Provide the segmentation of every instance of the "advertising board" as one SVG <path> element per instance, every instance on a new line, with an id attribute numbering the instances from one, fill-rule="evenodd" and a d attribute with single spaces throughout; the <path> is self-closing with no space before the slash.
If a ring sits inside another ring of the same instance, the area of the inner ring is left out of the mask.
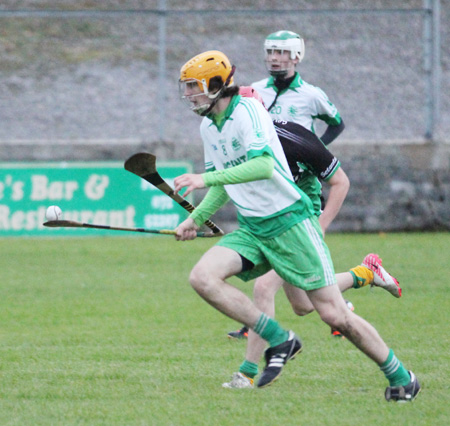
<path id="1" fill-rule="evenodd" d="M 121 162 L 60 162 L 34 163 L 0 163 L 0 236 L 66 236 L 117 234 L 119 232 L 78 228 L 48 228 L 41 225 L 46 221 L 45 214 L 48 206 L 57 205 L 62 209 L 62 219 L 94 224 L 121 227 L 139 227 L 155 229 L 173 229 L 189 214 L 169 197 L 139 177 L 125 170 Z M 181 174 L 190 172 L 192 168 L 188 162 L 158 163 L 158 171 L 165 181 L 173 187 L 173 179 Z"/>

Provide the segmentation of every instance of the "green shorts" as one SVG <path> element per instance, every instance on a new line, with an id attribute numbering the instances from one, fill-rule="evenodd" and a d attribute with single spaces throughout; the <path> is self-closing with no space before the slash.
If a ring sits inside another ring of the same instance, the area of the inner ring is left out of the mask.
<path id="1" fill-rule="evenodd" d="M 236 275 L 243 280 L 248 281 L 264 274 L 272 269 L 287 282 L 306 291 L 320 288 L 331 285 L 336 284 L 335 274 L 328 247 L 324 241 L 318 219 L 314 216 L 302 221 L 277 237 L 265 239 L 257 237 L 245 229 L 241 228 L 226 235 L 219 241 L 217 245 L 229 248 L 254 263 L 255 267 L 250 270 L 242 272 Z"/>

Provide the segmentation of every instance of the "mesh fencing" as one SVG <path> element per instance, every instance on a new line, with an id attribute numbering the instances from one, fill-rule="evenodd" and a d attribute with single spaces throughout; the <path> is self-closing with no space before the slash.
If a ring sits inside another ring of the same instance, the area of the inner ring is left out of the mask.
<path id="1" fill-rule="evenodd" d="M 297 69 L 304 80 L 321 88 L 338 108 L 346 124 L 341 140 L 386 143 L 423 141 L 426 129 L 426 77 L 424 67 L 424 11 L 413 7 L 420 2 L 409 2 L 410 7 L 403 10 L 352 10 L 324 11 L 319 8 L 327 2 L 318 2 L 317 10 L 270 13 L 239 11 L 231 13 L 225 7 L 222 12 L 208 13 L 206 8 L 181 14 L 178 2 L 168 3 L 169 9 L 179 13 L 167 14 L 165 38 L 161 38 L 161 15 L 154 13 L 91 14 L 55 16 L 51 15 L 1 17 L 0 112 L 0 140 L 68 141 L 83 140 L 106 140 L 155 142 L 161 139 L 184 145 L 197 138 L 199 121 L 179 100 L 177 81 L 181 65 L 196 54 L 211 49 L 223 51 L 237 67 L 236 83 L 247 85 L 266 76 L 262 46 L 266 35 L 280 29 L 289 29 L 300 33 L 306 41 L 306 57 Z M 447 29 L 443 28 L 442 40 L 443 52 L 441 87 L 441 119 L 450 113 L 450 88 Z M 442 119 L 437 123 L 434 138 L 445 140 L 450 130 L 450 121 Z M 159 56 L 162 41 L 166 45 L 166 62 L 161 76 Z M 441 20 L 448 19 L 450 7 L 444 1 Z"/>

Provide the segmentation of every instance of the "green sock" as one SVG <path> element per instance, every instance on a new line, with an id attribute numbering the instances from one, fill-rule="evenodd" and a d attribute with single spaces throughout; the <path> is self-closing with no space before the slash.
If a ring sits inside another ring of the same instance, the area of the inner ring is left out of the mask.
<path id="1" fill-rule="evenodd" d="M 380 365 L 380 369 L 382 370 L 386 377 L 389 381 L 390 386 L 403 386 L 407 385 L 410 381 L 410 377 L 409 372 L 405 369 L 403 365 L 397 358 L 391 348 L 387 359 L 384 363 Z"/>
<path id="2" fill-rule="evenodd" d="M 289 334 L 287 330 L 282 329 L 276 321 L 268 316 L 266 314 L 262 313 L 254 329 L 255 332 L 268 342 L 271 347 L 276 346 L 284 342 L 288 339 Z"/>
<path id="3" fill-rule="evenodd" d="M 360 288 L 360 286 L 358 284 L 358 280 L 356 274 L 352 271 L 351 270 L 349 271 L 352 276 L 353 280 L 353 284 L 352 287 L 356 289 Z"/>
<path id="4" fill-rule="evenodd" d="M 239 368 L 239 372 L 252 379 L 258 374 L 258 365 L 255 363 L 245 360 L 244 361 Z"/>

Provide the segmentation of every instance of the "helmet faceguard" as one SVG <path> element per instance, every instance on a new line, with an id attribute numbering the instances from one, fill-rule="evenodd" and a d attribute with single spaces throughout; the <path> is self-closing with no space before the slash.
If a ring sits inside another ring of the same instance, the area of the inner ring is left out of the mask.
<path id="1" fill-rule="evenodd" d="M 204 90 L 199 91 L 198 87 L 203 84 L 200 80 L 191 79 L 189 80 L 179 80 L 179 90 L 180 96 L 183 102 L 193 111 L 199 115 L 203 115 L 204 112 L 210 108 L 212 102 L 207 94 L 204 93 Z"/>
<path id="2" fill-rule="evenodd" d="M 192 110 L 198 114 L 203 116 L 208 114 L 220 98 L 227 87 L 233 85 L 233 76 L 235 68 L 224 54 L 218 51 L 208 51 L 196 56 L 184 64 L 180 71 L 179 88 L 181 99 L 189 105 Z"/>
<path id="3" fill-rule="evenodd" d="M 305 53 L 305 48 L 304 41 L 299 34 L 289 31 L 279 31 L 269 35 L 266 39 L 264 45 L 266 66 L 269 73 L 275 77 L 285 77 L 289 70 L 295 68 L 296 64 L 301 62 Z M 283 58 L 285 52 L 289 52 L 289 57 Z M 278 59 L 274 59 L 276 52 L 279 56 Z"/>

